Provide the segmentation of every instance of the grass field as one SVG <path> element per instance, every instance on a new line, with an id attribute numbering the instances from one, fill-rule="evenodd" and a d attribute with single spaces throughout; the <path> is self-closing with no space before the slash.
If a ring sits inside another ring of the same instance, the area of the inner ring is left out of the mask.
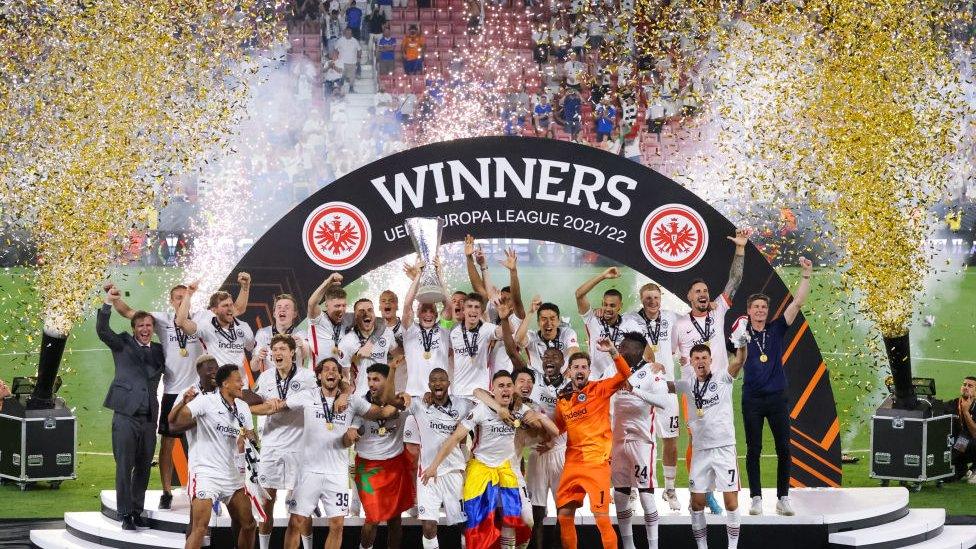
<path id="1" fill-rule="evenodd" d="M 114 469 L 110 442 L 111 412 L 100 406 L 112 376 L 111 356 L 95 335 L 93 317 L 72 332 L 62 367 L 65 384 L 60 395 L 77 410 L 79 439 L 78 480 L 65 482 L 58 491 L 39 485 L 24 493 L 9 482 L 0 487 L 0 518 L 60 517 L 65 510 L 98 510 L 98 490 L 113 487 Z M 875 370 L 871 358 L 859 353 L 859 347 L 869 330 L 841 305 L 834 272 L 820 269 L 814 276 L 814 289 L 805 312 L 829 366 L 842 429 L 844 450 L 862 458 L 859 464 L 844 466 L 844 486 L 877 486 L 868 476 L 869 416 L 878 401 L 877 382 L 885 375 Z M 923 312 L 937 316 L 936 326 L 927 328 L 918 323 L 913 329 L 913 364 L 917 375 L 935 378 L 940 396 L 947 399 L 957 394 L 962 376 L 976 374 L 976 274 L 971 272 L 943 280 L 930 291 Z M 575 315 L 574 288 L 598 270 L 594 268 L 575 269 L 554 277 L 553 270 L 521 268 L 523 290 L 527 297 L 544 288 L 546 297 L 558 303 L 566 315 Z M 973 514 L 976 507 L 976 486 L 956 482 L 940 489 L 931 485 L 911 495 L 912 507 L 946 507 L 950 514 Z M 133 307 L 152 308 L 175 275 L 170 269 L 129 270 L 120 286 L 132 294 L 126 299 Z M 36 344 L 3 338 L 0 349 L 0 378 L 34 374 Z M 632 304 L 637 284 L 633 273 L 628 273 L 614 284 Z M 0 273 L 0 292 L 23 292 L 30 301 L 30 290 L 17 285 L 10 273 Z M 772 456 L 763 460 L 764 486 L 774 486 L 775 460 Z M 15 311 L 0 310 L 4 322 L 24 322 Z M 792 288 L 798 272 L 786 268 L 781 272 Z M 773 445 L 767 429 L 765 453 L 772 454 Z M 114 328 L 122 331 L 128 325 L 115 316 Z M 739 431 L 739 455 L 745 454 L 744 437 Z M 365 286 L 358 280 L 352 287 L 351 296 Z M 685 471 L 679 466 L 679 486 L 686 482 Z M 158 475 L 153 474 L 152 487 L 158 487 Z M 576 320 L 577 332 L 584 333 Z M 496 278 L 503 273 L 491 271 Z"/>

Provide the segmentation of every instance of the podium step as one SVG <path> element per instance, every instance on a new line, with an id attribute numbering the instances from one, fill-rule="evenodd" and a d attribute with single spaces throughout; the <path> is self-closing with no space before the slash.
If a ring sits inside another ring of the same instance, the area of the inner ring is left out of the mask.
<path id="1" fill-rule="evenodd" d="M 185 546 L 185 536 L 180 533 L 146 529 L 133 532 L 122 530 L 120 523 L 110 519 L 99 512 L 68 512 L 64 517 L 67 532 L 76 538 L 102 546 L 108 547 L 140 549 L 178 549 Z M 209 546 L 209 538 L 205 538 L 203 546 Z"/>
<path id="2" fill-rule="evenodd" d="M 976 526 L 950 526 L 943 526 L 942 532 L 938 536 L 920 543 L 908 546 L 906 549 L 971 549 L 976 548 Z"/>
<path id="3" fill-rule="evenodd" d="M 872 527 L 841 532 L 836 532 L 829 535 L 829 546 L 834 549 L 853 547 L 876 549 L 893 549 L 905 547 L 934 539 L 940 534 L 945 522 L 945 509 L 911 509 L 907 515 L 900 519 L 887 524 Z"/>
<path id="4" fill-rule="evenodd" d="M 32 544 L 42 549 L 98 549 L 103 547 L 103 546 L 77 538 L 66 530 L 60 529 L 54 529 L 50 530 L 32 530 L 30 533 L 30 540 Z"/>

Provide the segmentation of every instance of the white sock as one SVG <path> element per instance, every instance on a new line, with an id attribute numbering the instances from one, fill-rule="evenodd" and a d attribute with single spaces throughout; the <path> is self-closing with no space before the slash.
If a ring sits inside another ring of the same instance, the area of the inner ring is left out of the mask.
<path id="1" fill-rule="evenodd" d="M 644 519 L 649 549 L 657 549 L 658 545 L 659 516 L 654 498 L 653 492 L 638 492 L 644 512 Z"/>
<path id="2" fill-rule="evenodd" d="M 675 489 L 676 469 L 678 468 L 675 466 L 670 466 L 664 465 L 663 470 L 665 482 L 665 490 L 671 490 Z"/>
<path id="3" fill-rule="evenodd" d="M 635 549 L 633 538 L 633 532 L 632 521 L 633 511 L 631 508 L 630 494 L 615 490 L 614 493 L 614 501 L 616 509 L 617 522 L 623 549 Z"/>
<path id="4" fill-rule="evenodd" d="M 423 549 L 438 549 L 439 545 L 438 544 L 438 538 L 436 537 L 432 539 L 427 538 L 422 536 L 422 545 Z"/>
<path id="5" fill-rule="evenodd" d="M 303 549 L 312 549 L 313 537 L 312 535 L 304 536 L 306 535 L 301 535 L 301 540 Z"/>
<path id="6" fill-rule="evenodd" d="M 515 549 L 515 531 L 513 527 L 507 526 L 503 526 L 501 529 L 500 545 L 501 549 Z"/>
<path id="7" fill-rule="evenodd" d="M 738 509 L 731 511 L 727 511 L 727 525 L 728 547 L 730 549 L 736 549 L 738 544 L 740 529 L 740 518 Z"/>
<path id="8" fill-rule="evenodd" d="M 269 549 L 270 543 L 271 534 L 262 534 L 258 534 L 259 541 L 259 545 L 260 549 Z"/>
<path id="9" fill-rule="evenodd" d="M 704 513 L 704 510 L 699 511 L 691 511 L 691 518 L 692 532 L 698 549 L 707 549 L 707 525 Z"/>

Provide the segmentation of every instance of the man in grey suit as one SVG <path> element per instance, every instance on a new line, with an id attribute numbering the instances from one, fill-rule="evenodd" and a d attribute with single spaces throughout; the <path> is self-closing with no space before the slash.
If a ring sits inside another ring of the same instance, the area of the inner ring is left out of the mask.
<path id="1" fill-rule="evenodd" d="M 157 389 L 165 364 L 162 345 L 151 341 L 154 331 L 154 319 L 149 313 L 142 311 L 134 313 L 131 318 L 132 333 L 115 334 L 109 324 L 112 307 L 121 296 L 119 291 L 113 284 L 107 284 L 104 304 L 97 313 L 96 326 L 97 335 L 112 351 L 115 368 L 115 376 L 103 405 L 113 411 L 112 436 L 113 452 L 116 463 L 116 485 L 118 514 L 124 530 L 134 530 L 150 526 L 142 515 L 146 490 L 148 486 L 151 464 L 155 451 L 158 410 Z"/>

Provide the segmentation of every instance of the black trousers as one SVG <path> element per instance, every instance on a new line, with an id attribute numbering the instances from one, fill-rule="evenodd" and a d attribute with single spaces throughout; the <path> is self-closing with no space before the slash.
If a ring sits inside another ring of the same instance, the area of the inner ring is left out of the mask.
<path id="1" fill-rule="evenodd" d="M 751 497 L 761 496 L 760 458 L 762 453 L 763 429 L 764 420 L 768 420 L 773 436 L 777 458 L 777 497 L 787 496 L 789 491 L 790 455 L 789 439 L 790 421 L 788 409 L 788 399 L 785 392 L 753 397 L 743 397 L 742 404 L 743 424 L 747 443 L 746 467 Z"/>
<path id="2" fill-rule="evenodd" d="M 965 452 L 959 452 L 954 449 L 952 451 L 952 463 L 955 468 L 955 474 L 954 479 L 958 480 L 965 477 L 967 471 L 971 469 L 976 470 L 976 441 L 971 440 Z"/>
<path id="3" fill-rule="evenodd" d="M 147 416 L 130 416 L 114 412 L 112 426 L 112 436 L 113 452 L 116 463 L 116 486 L 118 515 L 143 513 L 145 494 L 149 484 L 150 470 L 156 443 L 156 423 Z"/>

